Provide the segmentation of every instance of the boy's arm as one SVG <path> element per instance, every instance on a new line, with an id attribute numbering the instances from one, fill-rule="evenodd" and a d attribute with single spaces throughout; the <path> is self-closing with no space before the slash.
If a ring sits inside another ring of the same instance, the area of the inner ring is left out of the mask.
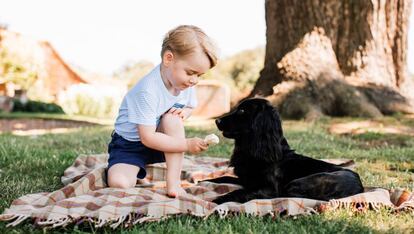
<path id="1" fill-rule="evenodd" d="M 172 137 L 160 132 L 156 132 L 156 126 L 137 125 L 137 127 L 142 143 L 146 146 L 153 149 L 164 152 L 168 152 L 175 153 L 184 152 L 188 151 L 187 139 L 183 138 Z"/>
<path id="2" fill-rule="evenodd" d="M 155 126 L 138 125 L 137 129 L 139 132 L 141 138 L 141 142 L 146 146 L 153 149 L 165 152 L 172 153 L 177 153 L 188 152 L 192 154 L 197 154 L 207 149 L 209 144 L 204 140 L 200 138 L 196 137 L 192 138 L 187 138 L 172 137 L 160 132 L 156 132 Z"/>

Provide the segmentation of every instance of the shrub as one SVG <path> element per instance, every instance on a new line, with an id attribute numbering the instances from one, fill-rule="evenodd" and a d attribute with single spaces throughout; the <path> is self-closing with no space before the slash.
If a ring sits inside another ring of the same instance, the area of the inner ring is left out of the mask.
<path id="1" fill-rule="evenodd" d="M 151 71 L 154 67 L 153 63 L 144 60 L 135 63 L 131 62 L 123 66 L 122 68 L 115 72 L 114 76 L 116 79 L 125 80 L 129 89 L 133 87 L 140 79 Z"/>
<path id="2" fill-rule="evenodd" d="M 26 103 L 22 103 L 19 99 L 13 99 L 13 107 L 12 112 L 32 112 L 53 113 L 64 113 L 63 109 L 59 105 L 52 103 L 47 103 L 39 101 L 33 101 L 31 100 Z"/>
<path id="3" fill-rule="evenodd" d="M 64 111 L 68 114 L 84 115 L 88 116 L 101 117 L 115 117 L 117 113 L 124 94 L 126 90 L 122 87 L 104 86 L 95 86 L 87 84 L 78 84 L 70 86 L 66 91 L 60 93 L 58 98 L 58 102 L 62 107 Z"/>
<path id="4" fill-rule="evenodd" d="M 246 50 L 224 59 L 220 60 L 217 66 L 208 72 L 203 76 L 206 79 L 213 79 L 220 80 L 226 83 L 231 87 L 232 91 L 232 99 L 237 97 L 242 93 L 249 93 L 253 88 L 254 84 L 255 84 L 264 65 L 264 48 L 259 48 L 250 50 Z"/>

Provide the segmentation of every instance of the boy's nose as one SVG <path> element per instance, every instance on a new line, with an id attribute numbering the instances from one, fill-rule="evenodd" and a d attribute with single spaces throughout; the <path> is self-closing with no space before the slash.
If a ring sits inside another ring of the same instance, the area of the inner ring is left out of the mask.
<path id="1" fill-rule="evenodd" d="M 198 83 L 198 78 L 196 77 L 194 77 L 190 79 L 190 83 L 194 85 Z"/>

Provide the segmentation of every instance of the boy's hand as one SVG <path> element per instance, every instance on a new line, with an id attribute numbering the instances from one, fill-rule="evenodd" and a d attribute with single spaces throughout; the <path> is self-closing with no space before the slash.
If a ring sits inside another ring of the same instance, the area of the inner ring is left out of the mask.
<path id="1" fill-rule="evenodd" d="M 196 137 L 194 138 L 190 138 L 186 139 L 187 143 L 188 152 L 192 154 L 197 154 L 207 149 L 208 149 L 208 145 L 205 143 L 203 139 Z"/>
<path id="2" fill-rule="evenodd" d="M 191 114 L 192 110 L 193 109 L 187 108 L 179 108 L 173 107 L 169 109 L 167 113 L 168 113 L 172 114 L 177 115 L 183 120 L 187 119 Z"/>

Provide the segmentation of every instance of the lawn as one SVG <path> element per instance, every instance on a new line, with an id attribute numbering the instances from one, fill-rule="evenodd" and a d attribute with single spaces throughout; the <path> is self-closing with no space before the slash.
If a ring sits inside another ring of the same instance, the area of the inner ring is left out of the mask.
<path id="1" fill-rule="evenodd" d="M 387 188 L 401 187 L 414 191 L 414 138 L 410 136 L 391 134 L 369 133 L 357 135 L 346 135 L 340 136 L 329 134 L 327 130 L 331 123 L 352 121 L 356 119 L 333 119 L 327 118 L 310 124 L 303 121 L 284 121 L 285 134 L 290 144 L 297 152 L 319 158 L 345 158 L 354 159 L 357 164 L 356 169 L 360 174 L 365 186 L 379 186 Z M 65 168 L 72 164 L 73 160 L 80 154 L 98 153 L 105 152 L 110 136 L 111 126 L 98 126 L 94 127 L 81 128 L 77 131 L 63 134 L 32 136 L 15 136 L 7 133 L 0 136 L 0 212 L 7 208 L 13 200 L 25 194 L 56 190 L 61 187 L 60 179 Z M 128 229 L 117 228 L 116 232 L 129 233 L 145 232 L 156 233 L 164 232 L 173 233 L 315 233 L 339 233 L 414 232 L 414 212 L 395 213 L 383 208 L 380 212 L 370 211 L 363 213 L 353 214 L 343 210 L 328 212 L 320 215 L 304 216 L 294 218 L 286 217 L 273 218 L 269 217 L 258 218 L 244 215 L 222 219 L 217 216 L 213 216 L 205 220 L 198 218 L 187 216 L 174 217 L 164 221 L 137 225 Z M 75 225 L 70 225 L 64 228 L 48 230 L 35 227 L 27 221 L 14 228 L 6 228 L 6 222 L 0 222 L 0 233 L 43 233 L 44 231 L 60 233 L 106 232 L 110 233 L 115 232 L 109 228 L 97 230 L 87 224 Z M 233 141 L 221 138 L 221 144 L 211 148 L 202 154 L 212 156 L 227 157 L 231 154 Z M 207 133 L 219 133 L 212 124 L 201 127 L 186 127 L 187 135 L 204 137 Z M 414 128 L 414 119 L 399 116 L 380 119 L 385 124 L 398 124 Z"/>

